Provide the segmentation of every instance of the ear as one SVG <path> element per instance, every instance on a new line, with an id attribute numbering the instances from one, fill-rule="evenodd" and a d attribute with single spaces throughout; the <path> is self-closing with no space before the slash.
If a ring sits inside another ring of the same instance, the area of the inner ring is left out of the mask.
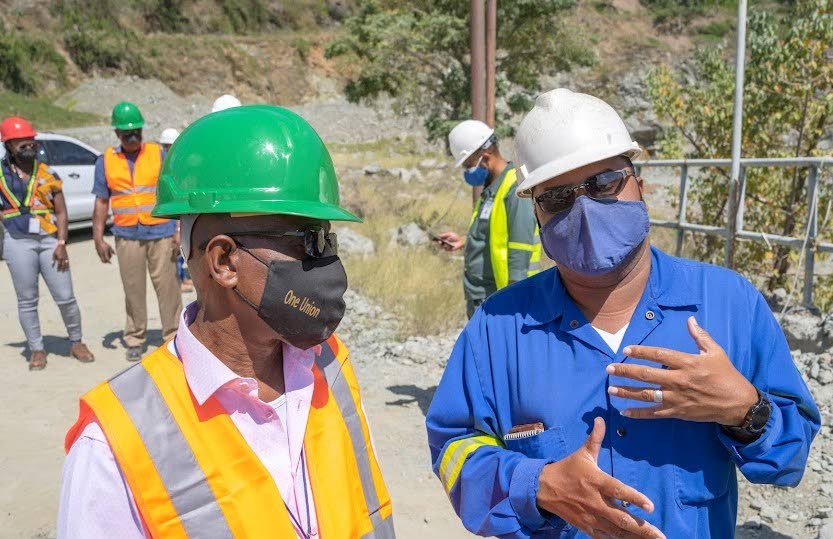
<path id="1" fill-rule="evenodd" d="M 228 289 L 232 289 L 236 287 L 238 283 L 238 274 L 239 250 L 236 244 L 230 237 L 223 235 L 219 235 L 214 237 L 209 241 L 203 254 L 203 266 L 208 273 L 211 279 L 221 286 Z"/>

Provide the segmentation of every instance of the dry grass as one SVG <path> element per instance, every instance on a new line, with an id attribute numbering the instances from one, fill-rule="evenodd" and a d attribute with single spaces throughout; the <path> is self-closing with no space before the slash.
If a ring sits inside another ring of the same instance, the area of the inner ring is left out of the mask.
<path id="1" fill-rule="evenodd" d="M 446 158 L 440 154 L 397 153 L 412 145 L 396 141 L 383 141 L 364 145 L 336 146 L 332 149 L 334 160 L 340 171 L 343 203 L 364 217 L 364 223 L 345 225 L 373 240 L 377 253 L 366 258 L 345 256 L 350 285 L 396 315 L 402 322 L 402 336 L 444 333 L 458 327 L 465 318 L 465 307 L 461 282 L 463 263 L 460 253 L 446 253 L 433 244 L 413 247 L 401 247 L 391 240 L 398 228 L 414 222 L 430 226 L 437 232 L 452 230 L 458 233 L 465 233 L 471 210 L 470 192 L 455 169 L 421 170 L 423 177 L 406 182 L 387 174 L 367 175 L 357 173 L 356 169 L 371 162 L 386 168 L 398 167 L 413 168 L 420 160 L 429 157 L 443 163 Z"/>

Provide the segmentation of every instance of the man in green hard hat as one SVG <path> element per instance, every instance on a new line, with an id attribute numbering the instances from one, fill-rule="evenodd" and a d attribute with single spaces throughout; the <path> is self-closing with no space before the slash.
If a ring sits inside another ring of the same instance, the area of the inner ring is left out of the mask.
<path id="1" fill-rule="evenodd" d="M 182 303 L 176 265 L 180 239 L 178 221 L 151 215 L 157 196 L 157 185 L 165 153 L 159 144 L 143 141 L 142 134 L 144 120 L 137 106 L 126 101 L 116 105 L 112 112 L 112 125 L 121 145 L 110 147 L 97 159 L 92 193 L 96 196 L 93 218 L 93 234 L 96 251 L 102 263 L 109 263 L 115 251 L 104 239 L 104 231 L 109 209 L 113 216 L 112 232 L 115 237 L 115 248 L 125 296 L 126 322 L 123 337 L 127 349 L 126 357 L 129 362 L 141 359 L 145 347 L 147 327 L 146 276 L 149 272 L 158 299 L 163 338 L 167 340 L 176 332 Z"/>
<path id="2" fill-rule="evenodd" d="M 190 266 L 198 298 L 182 314 L 176 337 L 136 364 L 83 396 L 79 419 L 67 435 L 58 531 L 58 537 L 313 537 L 385 539 L 394 537 L 391 502 L 374 451 L 356 377 L 346 347 L 333 333 L 344 314 L 347 280 L 329 222 L 360 220 L 340 205 L 338 185 L 330 155 L 311 125 L 290 110 L 269 106 L 242 106 L 204 116 L 183 131 L 164 162 L 154 216 L 182 220 L 182 251 Z"/>

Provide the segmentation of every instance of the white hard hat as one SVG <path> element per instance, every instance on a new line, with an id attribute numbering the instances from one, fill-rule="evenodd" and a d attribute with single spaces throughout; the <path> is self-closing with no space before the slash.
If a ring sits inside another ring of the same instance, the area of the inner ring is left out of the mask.
<path id="1" fill-rule="evenodd" d="M 453 128 L 448 136 L 449 144 L 452 155 L 455 160 L 455 167 L 461 166 L 466 159 L 485 144 L 494 134 L 494 130 L 484 123 L 477 120 L 465 120 Z"/>
<path id="2" fill-rule="evenodd" d="M 532 188 L 550 179 L 589 164 L 613 157 L 624 156 L 633 159 L 641 153 L 639 145 L 633 141 L 622 119 L 610 105 L 595 97 L 560 88 L 539 95 L 532 110 L 522 120 L 515 137 L 518 171 L 520 182 L 515 192 L 522 197 L 530 197 Z"/>
<path id="3" fill-rule="evenodd" d="M 235 107 L 238 107 L 242 105 L 238 99 L 232 95 L 228 94 L 224 94 L 215 100 L 212 107 L 212 113 Z"/>
<path id="4" fill-rule="evenodd" d="M 163 130 L 159 138 L 159 144 L 173 144 L 179 135 L 179 131 L 173 128 L 167 128 Z"/>

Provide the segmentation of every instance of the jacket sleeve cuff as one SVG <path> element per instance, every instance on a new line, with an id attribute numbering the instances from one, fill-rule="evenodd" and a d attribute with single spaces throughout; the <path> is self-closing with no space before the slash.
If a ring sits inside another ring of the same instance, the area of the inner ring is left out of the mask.
<path id="1" fill-rule="evenodd" d="M 771 409 L 771 414 L 764 428 L 762 435 L 756 440 L 750 443 L 746 444 L 733 438 L 728 434 L 718 425 L 716 426 L 719 438 L 737 463 L 741 463 L 759 460 L 771 450 L 774 442 L 778 440 L 781 436 L 783 431 L 783 421 L 780 408 L 773 401 L 767 394 L 767 396 L 772 404 Z"/>
<path id="2" fill-rule="evenodd" d="M 545 512 L 541 512 L 537 506 L 537 495 L 539 487 L 539 480 L 543 467 L 554 460 L 525 458 L 515 468 L 512 475 L 509 491 L 510 504 L 516 514 L 519 521 L 522 526 L 532 531 L 538 530 L 546 525 L 556 525 L 564 522 L 560 518 Z"/>

